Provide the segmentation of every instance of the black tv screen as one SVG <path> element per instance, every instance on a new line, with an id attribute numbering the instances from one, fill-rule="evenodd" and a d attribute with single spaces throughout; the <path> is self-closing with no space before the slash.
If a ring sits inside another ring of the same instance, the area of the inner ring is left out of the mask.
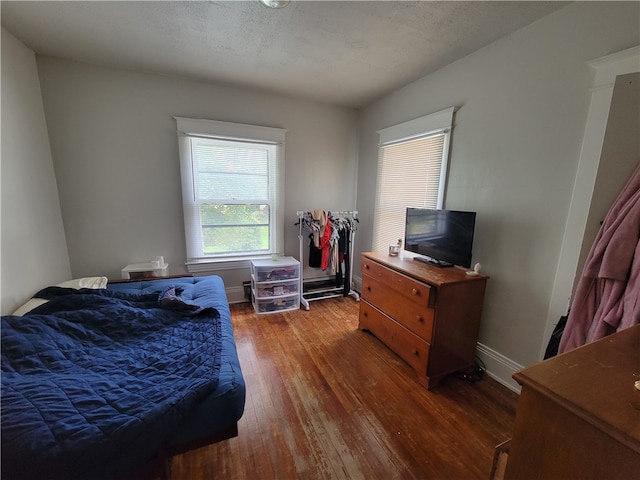
<path id="1" fill-rule="evenodd" d="M 471 266 L 472 252 L 476 212 L 428 209 L 408 207 L 406 211 L 406 221 L 404 245 L 405 250 L 421 255 L 415 259 L 426 261 L 441 266 L 459 265 L 467 268 Z"/>

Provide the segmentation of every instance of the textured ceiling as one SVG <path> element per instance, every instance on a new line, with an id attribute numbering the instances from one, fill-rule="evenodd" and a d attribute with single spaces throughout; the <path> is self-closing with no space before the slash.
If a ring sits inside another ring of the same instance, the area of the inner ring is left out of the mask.
<path id="1" fill-rule="evenodd" d="M 567 2 L 518 1 L 512 2 L 473 1 L 419 2 L 380 1 L 294 1 L 287 8 L 272 10 L 255 1 L 32 2 L 2 0 L 1 6 L 2 25 L 37 53 L 131 70 L 182 76 L 208 81 L 234 84 L 342 106 L 362 107 L 426 74 L 434 71 L 564 6 Z"/>

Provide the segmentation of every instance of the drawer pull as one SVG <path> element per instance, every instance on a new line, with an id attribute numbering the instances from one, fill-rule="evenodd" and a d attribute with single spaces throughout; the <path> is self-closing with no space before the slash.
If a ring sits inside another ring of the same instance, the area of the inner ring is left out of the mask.
<path id="1" fill-rule="evenodd" d="M 418 350 L 414 348 L 413 350 L 412 348 L 412 354 L 416 356 L 419 356 L 419 354 Z"/>
<path id="2" fill-rule="evenodd" d="M 368 312 L 365 311 L 363 314 L 364 317 L 368 317 Z"/>
<path id="3" fill-rule="evenodd" d="M 418 316 L 417 314 L 416 319 L 419 323 L 423 323 L 424 321 L 424 320 L 419 314 Z"/>
<path id="4" fill-rule="evenodd" d="M 369 292 L 371 292 L 371 288 L 368 284 L 366 287 L 366 290 Z"/>
<path id="5" fill-rule="evenodd" d="M 419 291 L 415 288 L 412 289 L 412 294 L 414 295 L 418 295 Z"/>
<path id="6" fill-rule="evenodd" d="M 367 270 L 371 269 L 370 268 L 369 264 L 365 264 L 365 269 Z"/>

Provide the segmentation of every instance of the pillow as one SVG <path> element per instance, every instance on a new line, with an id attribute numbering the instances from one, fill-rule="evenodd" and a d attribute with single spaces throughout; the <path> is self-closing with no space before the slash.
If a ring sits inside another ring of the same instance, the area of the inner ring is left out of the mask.
<path id="1" fill-rule="evenodd" d="M 22 316 L 26 314 L 37 307 L 47 302 L 48 300 L 37 298 L 33 298 L 29 300 L 15 311 L 11 314 L 17 316 Z"/>
<path id="2" fill-rule="evenodd" d="M 74 279 L 59 284 L 56 286 L 62 287 L 78 289 L 85 288 L 97 289 L 106 287 L 108 281 L 107 277 L 82 277 L 84 278 Z"/>
<path id="3" fill-rule="evenodd" d="M 95 289 L 106 288 L 108 281 L 107 277 L 84 277 L 82 278 L 74 279 L 57 284 L 57 286 L 61 287 L 78 289 L 85 288 Z M 39 306 L 47 302 L 47 300 L 38 298 L 32 298 L 15 311 L 14 310 L 13 315 L 20 316 L 24 315 Z"/>

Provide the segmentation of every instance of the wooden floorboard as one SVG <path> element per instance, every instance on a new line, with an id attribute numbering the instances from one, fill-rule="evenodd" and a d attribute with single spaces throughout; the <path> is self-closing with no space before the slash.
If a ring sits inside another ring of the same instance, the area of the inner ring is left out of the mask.
<path id="1" fill-rule="evenodd" d="M 171 468 L 171 480 L 253 479 L 489 479 L 495 446 L 510 438 L 515 415 L 516 394 L 486 376 L 473 384 L 454 377 L 445 378 L 432 392 L 420 385 L 413 370 L 371 334 L 358 330 L 358 301 L 340 297 L 312 302 L 308 310 L 256 316 L 250 304 L 236 304 L 231 307 L 238 352 L 247 388 L 246 406 L 237 437 L 174 457 Z"/>

